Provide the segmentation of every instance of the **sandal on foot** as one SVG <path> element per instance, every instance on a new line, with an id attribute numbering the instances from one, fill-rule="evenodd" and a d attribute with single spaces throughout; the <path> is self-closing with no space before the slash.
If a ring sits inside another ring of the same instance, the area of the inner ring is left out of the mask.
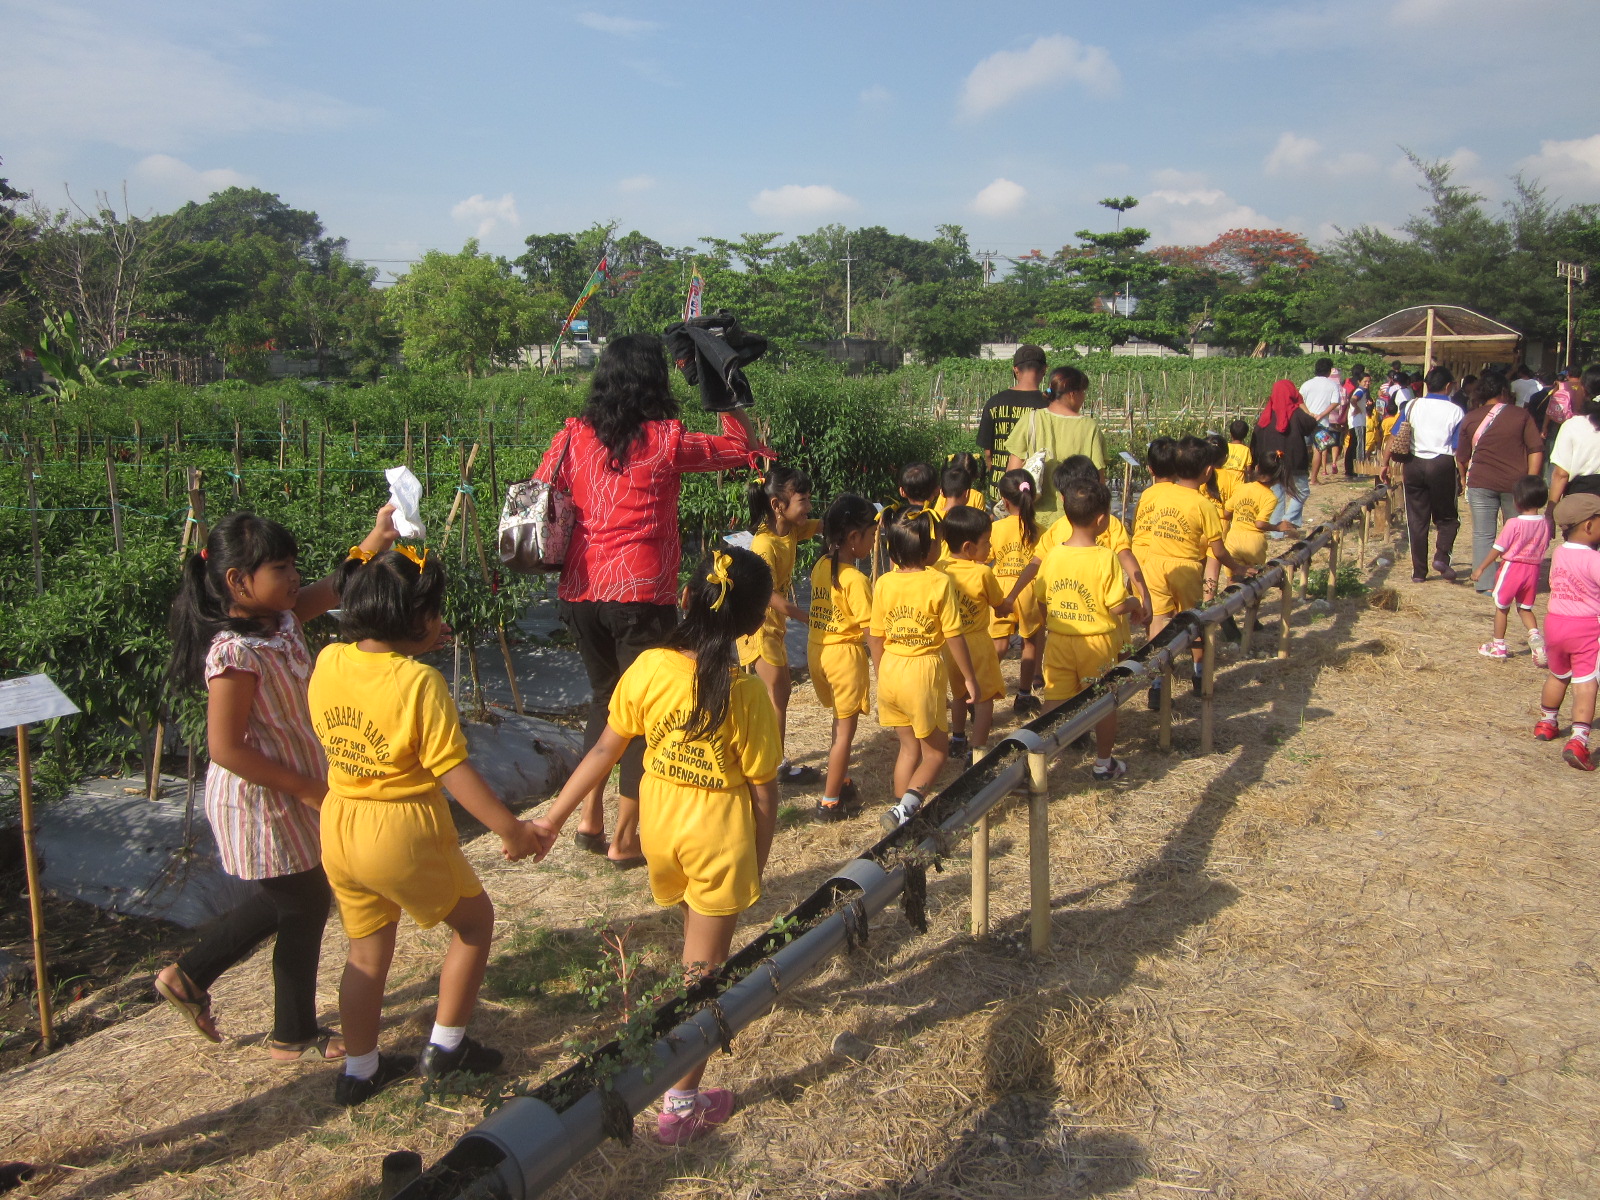
<path id="1" fill-rule="evenodd" d="M 283 1042 L 268 1038 L 266 1045 L 273 1063 L 281 1065 L 290 1065 L 304 1061 L 340 1061 L 346 1057 L 342 1036 L 328 1028 L 319 1028 L 316 1037 L 307 1041 Z"/>
<path id="2" fill-rule="evenodd" d="M 598 834 L 579 831 L 574 834 L 575 843 L 579 849 L 603 855 L 608 853 L 610 842 L 603 832 Z"/>
<path id="3" fill-rule="evenodd" d="M 181 1013 L 198 1034 L 210 1042 L 219 1043 L 223 1040 L 215 1025 L 210 1012 L 211 1000 L 208 992 L 201 992 L 198 999 L 193 997 L 191 990 L 195 985 L 179 969 L 178 974 L 185 989 L 181 992 L 157 976 L 154 982 L 154 987 L 158 994 Z"/>
<path id="4" fill-rule="evenodd" d="M 647 861 L 642 854 L 620 859 L 607 859 L 617 871 L 629 871 L 646 865 Z"/>

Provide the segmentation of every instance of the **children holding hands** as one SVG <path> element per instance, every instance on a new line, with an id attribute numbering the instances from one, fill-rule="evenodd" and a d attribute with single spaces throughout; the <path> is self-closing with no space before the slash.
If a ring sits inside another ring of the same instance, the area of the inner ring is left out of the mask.
<path id="1" fill-rule="evenodd" d="M 949 510 L 940 526 L 950 558 L 939 565 L 955 585 L 961 618 L 961 631 L 979 690 L 970 693 L 959 678 L 952 678 L 952 731 L 949 754 L 966 766 L 985 749 L 992 724 L 994 703 L 1005 695 L 998 654 L 988 632 L 995 613 L 1008 614 L 1011 608 L 992 570 L 986 564 L 992 553 L 991 538 L 992 518 L 980 509 L 959 504 Z M 972 738 L 965 737 L 968 704 L 973 708 Z"/>
<path id="2" fill-rule="evenodd" d="M 1534 609 L 1539 580 L 1539 570 L 1551 540 L 1550 526 L 1544 512 L 1548 497 L 1543 479 L 1536 474 L 1519 478 L 1513 489 L 1513 499 L 1519 516 L 1505 522 L 1489 553 L 1473 572 L 1472 578 L 1475 583 L 1498 561 L 1500 565 L 1491 594 L 1496 607 L 1493 639 L 1480 647 L 1480 655 L 1502 661 L 1508 657 L 1506 634 L 1510 609 L 1515 606 L 1527 633 L 1527 639 L 1535 665 L 1542 667 L 1547 664 L 1544 635 L 1538 629 Z"/>
<path id="3" fill-rule="evenodd" d="M 850 754 L 859 716 L 870 711 L 870 677 L 868 643 L 874 643 L 873 657 L 878 653 L 877 640 L 867 633 L 871 615 L 871 586 L 865 575 L 853 564 L 871 554 L 878 518 L 874 506 L 858 495 L 844 494 L 833 502 L 823 517 L 823 534 L 826 552 L 814 566 L 811 577 L 811 606 L 809 611 L 808 670 L 819 701 L 834 717 L 826 778 L 818 815 L 825 820 L 841 820 L 859 812 L 859 793 L 849 778 Z"/>

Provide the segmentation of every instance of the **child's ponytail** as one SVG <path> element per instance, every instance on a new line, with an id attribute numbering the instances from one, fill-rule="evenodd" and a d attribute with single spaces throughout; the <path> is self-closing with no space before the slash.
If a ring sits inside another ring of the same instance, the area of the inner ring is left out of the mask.
<path id="1" fill-rule="evenodd" d="M 693 656 L 696 663 L 692 712 L 682 730 L 687 741 L 707 739 L 719 730 L 730 712 L 732 683 L 737 664 L 735 649 L 737 639 L 754 633 L 763 623 L 773 590 L 772 575 L 768 563 L 755 553 L 733 546 L 712 551 L 698 566 L 685 590 L 687 601 L 684 617 L 666 646 Z"/>
<path id="2" fill-rule="evenodd" d="M 1004 500 L 1017 507 L 1025 546 L 1030 548 L 1037 543 L 1039 535 L 1035 513 L 1037 498 L 1037 482 L 1027 470 L 1018 468 L 1006 472 L 999 482 L 999 493 Z"/>
<path id="3" fill-rule="evenodd" d="M 1257 480 L 1264 485 L 1273 488 L 1282 488 L 1288 496 L 1298 496 L 1291 473 L 1281 452 L 1275 451 L 1268 451 L 1255 462 L 1255 472 Z"/>
<path id="4" fill-rule="evenodd" d="M 872 527 L 877 518 L 874 506 L 860 495 L 846 493 L 836 498 L 824 514 L 822 531 L 830 565 L 830 583 L 833 590 L 839 587 L 840 554 L 849 537 L 855 533 Z"/>
<path id="5" fill-rule="evenodd" d="M 233 598 L 228 578 L 230 570 L 248 576 L 267 563 L 295 559 L 298 553 L 297 541 L 286 527 L 246 511 L 227 515 L 212 528 L 205 545 L 184 562 L 178 593 L 174 599 L 168 626 L 173 644 L 168 676 L 180 687 L 204 687 L 205 661 L 214 637 L 221 632 L 256 633 L 262 632 L 256 620 L 230 616 Z"/>
<path id="6" fill-rule="evenodd" d="M 746 496 L 750 519 L 748 529 L 753 533 L 759 532 L 764 525 L 770 525 L 772 518 L 772 501 L 777 500 L 785 503 L 793 495 L 809 495 L 812 491 L 812 482 L 805 472 L 795 468 L 774 464 L 765 475 L 756 474 L 747 486 Z"/>

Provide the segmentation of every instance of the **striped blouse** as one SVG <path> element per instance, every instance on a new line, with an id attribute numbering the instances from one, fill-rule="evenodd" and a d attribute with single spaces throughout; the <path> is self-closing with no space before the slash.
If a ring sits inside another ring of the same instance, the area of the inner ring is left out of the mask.
<path id="1" fill-rule="evenodd" d="M 295 614 L 284 612 L 277 633 L 266 636 L 221 632 L 213 638 L 203 669 L 207 682 L 231 668 L 257 677 L 257 688 L 246 731 L 247 743 L 272 760 L 311 777 L 326 777 L 326 762 L 310 721 L 306 689 L 313 664 Z M 248 782 L 213 762 L 206 775 L 205 806 L 226 872 L 246 880 L 272 878 L 311 869 L 320 862 L 319 815 L 295 796 Z"/>

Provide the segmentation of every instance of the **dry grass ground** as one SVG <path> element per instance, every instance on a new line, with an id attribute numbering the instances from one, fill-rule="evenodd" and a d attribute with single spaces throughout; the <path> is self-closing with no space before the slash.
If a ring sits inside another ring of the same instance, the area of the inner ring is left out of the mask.
<path id="1" fill-rule="evenodd" d="M 833 964 L 735 1042 L 736 1057 L 714 1061 L 708 1080 L 738 1088 L 742 1109 L 722 1133 L 677 1152 L 642 1138 L 595 1153 L 557 1191 L 569 1197 L 995 1198 L 1118 1195 L 1145 1197 L 1582 1197 L 1595 1195 L 1600 1117 L 1599 952 L 1593 897 L 1600 861 L 1594 783 L 1529 736 L 1540 675 L 1525 653 L 1501 664 L 1477 656 L 1490 616 L 1467 586 L 1412 585 L 1391 570 L 1391 609 L 1351 597 L 1321 617 L 1299 609 L 1291 661 L 1227 658 L 1219 683 L 1218 753 L 1195 757 L 1194 700 L 1182 699 L 1176 750 L 1154 750 L 1152 716 L 1124 710 L 1131 776 L 1112 790 L 1092 790 L 1084 761 L 1063 760 L 1053 771 L 1054 945 L 1043 959 L 1025 953 L 1026 819 L 1014 810 L 995 821 L 993 937 L 969 938 L 964 847 L 929 884 L 930 933 L 917 937 L 894 912 L 877 922 L 869 947 Z M 54 1198 L 368 1196 L 386 1151 L 409 1146 L 434 1159 L 480 1114 L 473 1098 L 423 1098 L 408 1084 L 351 1113 L 332 1107 L 328 1069 L 269 1067 L 256 1043 L 267 1020 L 267 962 L 261 955 L 218 984 L 217 1005 L 230 1041 L 206 1047 L 163 1010 L 123 1023 L 0 1080 L 0 1155 L 56 1164 L 18 1194 Z M 670 952 L 676 923 L 651 905 L 639 874 L 620 876 L 565 844 L 544 867 L 506 866 L 485 837 L 468 847 L 498 905 L 505 933 L 478 1033 L 513 1050 L 512 1067 L 535 1078 L 554 1065 L 579 1014 L 562 972 L 593 945 L 586 921 L 637 917 L 634 941 L 658 956 Z M 770 920 L 874 834 L 876 810 L 843 827 L 794 822 L 779 835 L 757 919 Z M 427 1026 L 441 938 L 406 926 L 391 989 L 389 1043 L 414 1045 Z M 790 722 L 801 760 L 820 762 L 827 721 L 802 686 Z M 873 727 L 859 745 L 865 794 L 885 799 L 890 741 Z M 834 1035 L 848 1029 L 873 1048 L 859 1061 L 830 1053 Z M 324 967 L 331 997 L 343 940 L 330 931 Z M 1322 490 L 1323 511 L 1354 488 Z"/>

